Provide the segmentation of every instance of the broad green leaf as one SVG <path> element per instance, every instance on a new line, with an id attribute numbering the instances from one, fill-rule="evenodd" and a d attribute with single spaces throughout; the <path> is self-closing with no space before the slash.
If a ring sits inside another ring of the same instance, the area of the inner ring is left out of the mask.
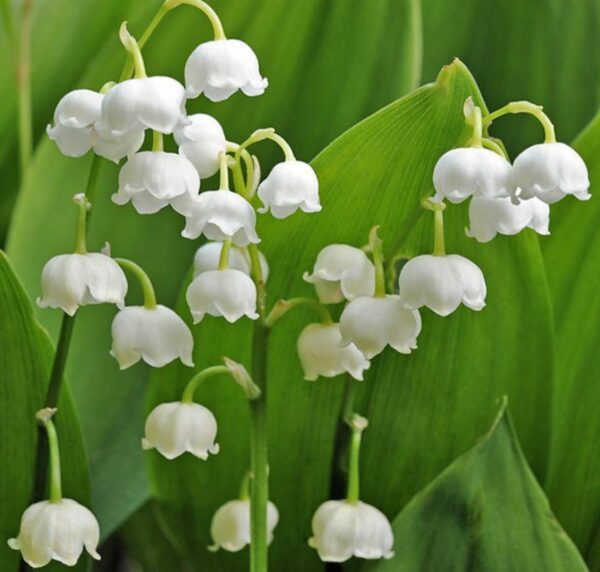
<path id="1" fill-rule="evenodd" d="M 536 236 L 501 237 L 484 247 L 464 237 L 465 206 L 447 208 L 447 245 L 451 252 L 463 253 L 482 267 L 489 285 L 488 306 L 479 314 L 463 308 L 444 320 L 424 310 L 419 350 L 408 357 L 389 351 L 375 359 L 364 383 L 359 385 L 358 410 L 370 418 L 362 463 L 364 499 L 381 507 L 391 517 L 460 454 L 469 449 L 495 418 L 498 398 L 507 392 L 515 401 L 515 417 L 528 457 L 539 477 L 545 474 L 552 375 L 551 363 L 552 347 L 548 300 Z M 364 245 L 370 228 L 379 223 L 388 257 L 400 249 L 405 255 L 426 252 L 431 248 L 431 215 L 419 208 L 420 200 L 431 192 L 432 167 L 443 152 L 465 140 L 462 106 L 469 95 L 484 105 L 475 82 L 463 64 L 457 61 L 443 69 L 437 80 L 376 113 L 341 136 L 313 161 L 321 183 L 323 211 L 316 215 L 298 214 L 283 221 L 262 217 L 259 232 L 271 269 L 268 287 L 270 304 L 282 297 L 311 294 L 311 288 L 301 280 L 302 272 L 311 268 L 319 249 L 333 242 Z M 321 569 L 315 553 L 306 546 L 312 513 L 330 494 L 335 451 L 337 423 L 344 391 L 343 379 L 304 382 L 294 346 L 302 326 L 317 317 L 299 310 L 276 326 L 271 336 L 268 375 L 268 406 L 270 445 L 271 496 L 282 516 L 270 551 L 274 569 L 284 569 L 292 553 L 299 570 Z M 182 553 L 204 569 L 237 568 L 240 557 L 227 554 L 210 555 L 202 548 L 207 544 L 210 519 L 216 507 L 233 497 L 246 464 L 248 422 L 243 403 L 227 381 L 213 381 L 198 392 L 198 400 L 212 408 L 219 419 L 221 452 L 204 463 L 188 457 L 170 463 L 149 452 L 153 491 L 167 527 L 180 542 Z M 228 325 L 208 319 L 195 328 L 197 367 L 209 365 L 225 354 L 249 366 L 249 324 Z M 178 397 L 191 372 L 178 366 L 160 371 L 153 380 L 151 405 Z M 180 313 L 189 315 L 181 299 Z M 529 351 L 522 350 L 526 338 Z"/>
<path id="2" fill-rule="evenodd" d="M 21 554 L 9 548 L 6 541 L 18 534 L 21 515 L 31 501 L 33 490 L 37 438 L 38 434 L 35 414 L 43 405 L 52 360 L 53 350 L 47 335 L 34 320 L 31 306 L 4 253 L 0 251 L 0 357 L 0 420 L 0 457 L 2 464 L 0 475 L 0 496 L 2 503 L 0 514 L 0 569 L 4 572 L 18 571 Z M 64 387 L 59 403 L 56 421 L 61 453 L 64 495 L 89 506 L 89 489 L 86 454 L 83 445 L 79 423 L 67 387 Z M 83 558 L 78 569 L 84 569 L 85 563 Z M 57 569 L 67 569 L 61 565 L 56 565 Z"/>
<path id="3" fill-rule="evenodd" d="M 461 572 L 468 570 L 474 572 L 514 571 L 541 572 L 574 572 L 588 570 L 575 546 L 562 529 L 552 513 L 547 499 L 527 464 L 504 404 L 501 412 L 488 434 L 471 449 L 456 460 L 428 486 L 413 498 L 393 522 L 395 555 L 392 559 L 366 563 L 361 570 L 376 572 L 420 572 L 426 570 L 450 572 Z"/>

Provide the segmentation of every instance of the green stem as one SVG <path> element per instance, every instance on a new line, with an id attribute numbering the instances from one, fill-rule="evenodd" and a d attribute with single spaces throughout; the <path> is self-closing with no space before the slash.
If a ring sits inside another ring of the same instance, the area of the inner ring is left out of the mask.
<path id="1" fill-rule="evenodd" d="M 247 247 L 248 254 L 250 259 L 251 267 L 251 276 L 257 288 L 257 302 L 258 312 L 263 318 L 266 313 L 266 291 L 258 247 L 256 244 L 251 243 Z"/>
<path id="2" fill-rule="evenodd" d="M 158 152 L 163 151 L 164 147 L 163 138 L 163 134 L 157 131 L 153 131 L 153 138 L 152 151 L 154 152 Z"/>
<path id="3" fill-rule="evenodd" d="M 250 499 L 250 484 L 251 474 L 248 470 L 244 476 L 241 483 L 239 491 L 239 500 L 245 501 Z"/>
<path id="4" fill-rule="evenodd" d="M 166 0 L 164 4 L 167 8 L 169 10 L 185 4 L 192 6 L 202 11 L 209 20 L 213 28 L 214 40 L 224 40 L 226 38 L 222 24 L 217 14 L 212 7 L 202 0 Z"/>
<path id="5" fill-rule="evenodd" d="M 240 148 L 244 149 L 258 142 L 269 139 L 276 143 L 281 148 L 284 153 L 285 159 L 287 161 L 295 161 L 295 156 L 291 147 L 284 138 L 277 134 L 273 128 L 266 128 L 264 129 L 260 129 L 256 131 L 244 142 L 240 146 Z"/>
<path id="6" fill-rule="evenodd" d="M 86 195 L 82 193 L 74 197 L 74 201 L 78 208 L 78 215 L 76 227 L 75 246 L 74 252 L 80 254 L 87 254 L 87 246 L 86 242 L 88 213 L 91 207 L 91 203 L 87 199 Z"/>
<path id="7" fill-rule="evenodd" d="M 445 251 L 444 224 L 443 213 L 443 209 L 436 209 L 434 212 L 434 242 L 433 255 L 438 256 L 445 256 L 446 252 Z"/>
<path id="8" fill-rule="evenodd" d="M 118 263 L 123 269 L 128 270 L 136 277 L 143 291 L 144 307 L 148 309 L 152 309 L 156 308 L 156 297 L 153 285 L 147 273 L 137 264 L 127 259 L 121 258 L 114 258 L 114 261 Z"/>
<path id="9" fill-rule="evenodd" d="M 18 94 L 19 151 L 21 180 L 23 180 L 31 160 L 33 147 L 32 140 L 32 112 L 31 89 L 31 33 L 33 0 L 23 0 L 20 24 L 20 34 L 16 65 L 17 86 Z"/>
<path id="10" fill-rule="evenodd" d="M 556 142 L 555 130 L 553 124 L 547 115 L 543 112 L 542 107 L 527 101 L 511 102 L 495 111 L 487 115 L 483 119 L 483 125 L 488 126 L 496 119 L 507 114 L 527 113 L 533 115 L 542 124 L 545 135 L 545 143 L 552 143 Z"/>
<path id="11" fill-rule="evenodd" d="M 468 144 L 472 147 L 482 147 L 482 133 L 483 129 L 482 122 L 482 116 L 481 109 L 477 106 L 473 106 L 473 113 L 471 118 L 472 124 L 472 136 Z"/>
<path id="12" fill-rule="evenodd" d="M 65 368 L 76 315 L 72 316 L 64 314 L 60 330 L 54 358 L 53 365 L 46 395 L 44 402 L 44 407 L 56 407 L 58 403 Z"/>
<path id="13" fill-rule="evenodd" d="M 50 475 L 49 496 L 49 501 L 53 503 L 61 502 L 62 498 L 61 473 L 59 445 L 58 438 L 55 426 L 51 418 L 56 411 L 55 409 L 47 408 L 39 411 L 36 416 L 43 425 L 46 431 L 49 451 L 49 471 Z"/>
<path id="14" fill-rule="evenodd" d="M 509 159 L 505 151 L 502 146 L 497 143 L 489 138 L 482 138 L 482 146 L 490 150 L 507 159 Z"/>
<path id="15" fill-rule="evenodd" d="M 228 155 L 225 153 L 221 153 L 219 157 L 220 174 L 219 183 L 219 190 L 229 190 L 229 178 Z"/>
<path id="16" fill-rule="evenodd" d="M 369 241 L 369 249 L 373 257 L 373 261 L 375 268 L 375 296 L 381 298 L 386 296 L 385 283 L 385 272 L 383 255 L 382 250 L 382 242 L 378 235 L 379 226 L 374 226 L 370 232 Z"/>
<path id="17" fill-rule="evenodd" d="M 319 315 L 323 324 L 332 324 L 333 320 L 329 310 L 322 304 L 315 299 L 306 297 L 296 297 L 298 298 L 285 299 L 281 299 L 276 303 L 267 316 L 264 321 L 264 325 L 269 328 L 272 328 L 277 321 L 290 310 L 303 306 L 308 307 L 316 311 Z"/>
<path id="18" fill-rule="evenodd" d="M 140 47 L 136 40 L 127 30 L 127 22 L 123 22 L 120 27 L 119 36 L 122 43 L 128 53 L 130 58 L 132 59 L 135 72 L 134 74 L 134 78 L 138 79 L 147 77 L 145 66 Z"/>
<path id="19" fill-rule="evenodd" d="M 359 415 L 354 415 L 350 423 L 352 430 L 352 436 L 350 446 L 349 468 L 347 494 L 347 502 L 354 503 L 358 502 L 360 497 L 359 476 L 360 471 L 359 462 L 360 449 L 362 434 L 367 425 L 367 420 Z"/>
<path id="20" fill-rule="evenodd" d="M 219 258 L 218 269 L 223 271 L 229 267 L 229 256 L 231 248 L 232 243 L 231 239 L 226 239 L 222 244 L 222 246 Z"/>
<path id="21" fill-rule="evenodd" d="M 218 365 L 209 367 L 201 371 L 197 374 L 189 381 L 184 390 L 181 399 L 182 403 L 192 403 L 194 399 L 194 394 L 199 384 L 211 376 L 219 375 L 225 373 L 229 373 L 229 368 L 225 365 Z"/>

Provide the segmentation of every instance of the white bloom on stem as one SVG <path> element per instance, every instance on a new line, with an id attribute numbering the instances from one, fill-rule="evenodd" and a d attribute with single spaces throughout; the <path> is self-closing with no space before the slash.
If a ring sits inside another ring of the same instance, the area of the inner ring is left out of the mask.
<path id="1" fill-rule="evenodd" d="M 270 209 L 273 216 L 279 219 L 286 218 L 299 209 L 307 213 L 319 212 L 321 208 L 319 197 L 319 185 L 317 176 L 312 167 L 305 162 L 294 160 L 287 160 L 274 166 L 267 178 L 260 183 L 257 193 L 264 205 L 258 212 L 265 213 Z"/>
<path id="2" fill-rule="evenodd" d="M 352 300 L 361 296 L 373 296 L 375 288 L 375 269 L 373 264 L 361 249 L 342 244 L 332 244 L 322 249 L 316 259 L 312 274 L 305 272 L 302 279 L 314 285 L 320 302 L 327 304 L 340 302 L 345 299 Z"/>
<path id="3" fill-rule="evenodd" d="M 321 560 L 325 562 L 345 562 L 353 556 L 365 559 L 389 559 L 394 555 L 393 548 L 394 541 L 392 528 L 389 521 L 383 513 L 376 508 L 361 501 L 353 502 L 342 500 L 328 500 L 318 508 L 313 517 L 312 524 L 313 535 L 308 544 L 316 549 Z"/>
<path id="4" fill-rule="evenodd" d="M 25 562 L 33 568 L 39 568 L 48 564 L 52 559 L 69 566 L 75 566 L 84 548 L 95 560 L 100 560 L 100 555 L 96 552 L 99 541 L 99 524 L 91 511 L 82 505 L 71 499 L 64 498 L 56 502 L 44 501 L 38 502 L 28 507 L 22 515 L 19 533 L 17 537 L 9 540 L 8 544 L 12 549 L 20 551 Z"/>
<path id="5" fill-rule="evenodd" d="M 246 96 L 257 96 L 263 94 L 268 85 L 267 79 L 262 77 L 259 70 L 259 62 L 253 50 L 245 43 L 236 39 L 219 39 L 200 44 L 189 57 L 185 66 L 185 79 L 188 98 L 194 98 L 203 93 L 209 99 L 215 102 L 222 101 L 228 98 L 240 88 Z"/>
<path id="6" fill-rule="evenodd" d="M 48 261 L 42 270 L 42 296 L 36 300 L 39 307 L 60 308 L 69 315 L 73 316 L 79 306 L 106 303 L 116 304 L 120 308 L 124 306 L 124 299 L 127 292 L 128 286 L 124 272 L 117 263 L 110 257 L 100 253 L 90 253 L 82 254 L 74 253 L 55 256 Z"/>
<path id="7" fill-rule="evenodd" d="M 515 185 L 521 189 L 519 198 L 524 199 L 535 197 L 549 204 L 555 203 L 567 195 L 571 195 L 580 200 L 588 200 L 591 196 L 588 191 L 590 184 L 587 167 L 579 154 L 571 147 L 563 143 L 539 143 L 526 149 L 515 159 L 513 168 Z"/>
<path id="8" fill-rule="evenodd" d="M 145 133 L 144 129 L 134 129 L 119 135 L 113 135 L 109 129 L 99 121 L 94 124 L 91 133 L 92 148 L 96 154 L 116 163 L 125 157 L 130 157 L 140 149 L 144 141 Z"/>
<path id="9" fill-rule="evenodd" d="M 185 108 L 185 88 L 178 82 L 172 78 L 160 76 L 130 79 L 117 84 L 108 91 L 102 102 L 101 117 L 102 124 L 114 135 L 121 135 L 132 130 L 151 129 L 164 134 L 171 134 L 179 126 L 187 122 Z"/>
<path id="10" fill-rule="evenodd" d="M 187 452 L 203 460 L 207 459 L 210 454 L 217 454 L 219 450 L 219 445 L 215 443 L 217 431 L 217 422 L 212 412 L 205 407 L 197 403 L 186 403 L 178 401 L 160 404 L 152 410 L 145 423 L 145 436 L 142 440 L 142 448 L 147 449 L 155 449 L 166 458 L 171 460 Z"/>
<path id="11" fill-rule="evenodd" d="M 201 273 L 218 269 L 221 251 L 223 246 L 222 242 L 209 242 L 199 247 L 194 256 L 194 277 L 197 277 Z M 228 264 L 229 268 L 241 271 L 250 276 L 251 272 L 251 266 L 248 254 L 245 250 L 232 246 L 229 252 Z M 263 281 L 267 282 L 269 274 L 269 267 L 266 258 L 262 252 L 258 252 L 259 257 Z"/>
<path id="12" fill-rule="evenodd" d="M 341 346 L 347 346 L 353 344 L 369 359 L 382 352 L 388 344 L 398 352 L 407 354 L 417 347 L 417 338 L 421 330 L 421 319 L 418 311 L 407 308 L 399 297 L 394 295 L 387 295 L 383 297 L 360 297 L 350 302 L 345 308 L 340 318 Z"/>
<path id="13" fill-rule="evenodd" d="M 180 127 L 174 131 L 174 137 L 179 147 L 179 153 L 188 159 L 195 167 L 201 178 L 209 178 L 219 170 L 219 155 L 226 152 L 227 142 L 223 129 L 217 120 L 210 115 L 199 113 L 187 117 L 190 123 Z"/>
<path id="14" fill-rule="evenodd" d="M 242 549 L 251 542 L 250 500 L 232 500 L 221 506 L 214 514 L 211 525 L 211 534 L 214 544 L 211 550 L 223 549 L 230 552 L 236 552 Z M 273 532 L 279 520 L 279 514 L 277 508 L 272 502 L 268 500 L 267 509 L 267 543 L 271 543 L 273 539 Z"/>
<path id="15" fill-rule="evenodd" d="M 345 372 L 349 373 L 354 379 L 363 381 L 363 372 L 370 367 L 370 363 L 359 349 L 353 343 L 341 348 L 341 337 L 339 324 L 325 324 L 313 323 L 305 327 L 298 338 L 297 349 L 306 380 L 315 381 L 319 376 L 328 377 L 334 377 Z"/>
<path id="16" fill-rule="evenodd" d="M 513 195 L 515 188 L 512 176 L 512 168 L 509 162 L 497 153 L 483 148 L 473 147 L 452 149 L 441 156 L 434 168 L 433 181 L 437 193 L 436 199 L 441 201 L 444 197 L 453 203 L 459 203 L 471 196 L 508 197 Z"/>
<path id="17" fill-rule="evenodd" d="M 117 193 L 112 195 L 112 201 L 119 205 L 123 205 L 130 201 L 139 214 L 154 214 L 169 204 L 177 212 L 184 215 L 191 213 L 193 200 L 198 196 L 200 185 L 200 178 L 194 166 L 184 157 L 178 154 L 159 151 L 144 151 L 135 154 L 124 164 L 119 173 L 119 188 Z"/>
<path id="18" fill-rule="evenodd" d="M 171 309 L 161 305 L 151 308 L 147 308 L 143 306 L 129 306 L 119 311 L 114 318 L 111 326 L 112 338 L 112 346 L 111 353 L 118 362 L 121 369 L 129 368 L 141 359 L 153 367 L 160 368 L 178 358 L 187 366 L 193 367 L 193 338 L 190 330 L 183 320 Z"/>
<path id="19" fill-rule="evenodd" d="M 511 198 L 473 197 L 469 205 L 469 214 L 470 228 L 466 229 L 466 235 L 483 243 L 492 240 L 497 233 L 505 235 L 514 235 L 526 228 L 531 228 L 541 235 L 549 235 L 549 205 L 534 197 L 534 198 L 514 204 Z"/>
<path id="20" fill-rule="evenodd" d="M 193 317 L 194 323 L 200 322 L 206 314 L 217 317 L 224 317 L 228 322 L 232 323 L 244 316 L 254 320 L 258 318 L 256 310 L 257 293 L 255 285 L 251 278 L 241 271 L 232 269 L 224 269 L 204 272 L 196 277 L 187 288 L 186 299 Z"/>
<path id="21" fill-rule="evenodd" d="M 455 311 L 461 303 L 473 310 L 479 311 L 485 306 L 486 288 L 485 279 L 479 267 L 475 263 L 462 256 L 453 254 L 443 256 L 421 255 L 411 259 L 403 266 L 399 278 L 399 295 L 408 307 L 415 309 L 426 306 L 441 316 L 446 316 Z"/>
<path id="22" fill-rule="evenodd" d="M 248 201 L 236 193 L 225 190 L 203 192 L 194 200 L 190 210 L 190 214 L 186 216 L 186 225 L 182 233 L 185 238 L 194 239 L 203 234 L 210 240 L 222 241 L 231 238 L 233 243 L 237 246 L 246 246 L 250 243 L 256 244 L 260 242 L 256 230 L 256 213 Z"/>

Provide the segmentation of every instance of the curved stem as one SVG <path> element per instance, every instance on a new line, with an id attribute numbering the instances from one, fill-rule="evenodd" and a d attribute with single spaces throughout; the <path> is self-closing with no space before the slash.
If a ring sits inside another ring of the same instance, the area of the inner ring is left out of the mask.
<path id="1" fill-rule="evenodd" d="M 49 501 L 53 503 L 61 502 L 62 498 L 61 471 L 58 438 L 55 426 L 51 418 L 57 409 L 47 408 L 39 411 L 36 415 L 37 419 L 42 423 L 46 431 L 49 451 L 49 471 L 50 475 L 49 494 Z"/>
<path id="2" fill-rule="evenodd" d="M 260 129 L 256 131 L 244 142 L 239 146 L 244 149 L 258 142 L 268 139 L 273 141 L 281 148 L 284 153 L 285 159 L 287 161 L 294 161 L 295 157 L 292 149 L 285 139 L 275 132 L 274 128 L 267 128 L 263 129 Z"/>
<path id="3" fill-rule="evenodd" d="M 223 271 L 229 267 L 229 256 L 231 248 L 232 243 L 231 239 L 226 239 L 222 244 L 222 246 L 219 258 L 218 269 Z"/>
<path id="4" fill-rule="evenodd" d="M 229 373 L 229 368 L 225 365 L 218 365 L 209 367 L 201 371 L 190 380 L 184 389 L 181 400 L 184 403 L 192 403 L 194 399 L 194 394 L 199 384 L 211 376 L 217 375 L 225 373 Z"/>
<path id="5" fill-rule="evenodd" d="M 144 61 L 139 45 L 133 36 L 127 31 L 127 22 L 123 22 L 120 27 L 119 36 L 122 43 L 133 62 L 133 66 L 135 71 L 134 78 L 143 78 L 147 77 Z"/>
<path id="6" fill-rule="evenodd" d="M 222 24 L 217 14 L 212 7 L 202 0 L 166 0 L 164 4 L 167 8 L 168 11 L 178 6 L 186 4 L 194 7 L 202 11 L 209 20 L 213 28 L 214 40 L 224 40 L 226 38 Z"/>
<path id="7" fill-rule="evenodd" d="M 505 151 L 502 146 L 497 143 L 493 140 L 489 138 L 483 138 L 481 143 L 483 147 L 488 149 L 507 159 L 509 159 Z"/>
<path id="8" fill-rule="evenodd" d="M 128 270 L 136 277 L 143 291 L 144 307 L 148 309 L 153 309 L 157 306 L 155 292 L 151 280 L 145 271 L 137 264 L 127 259 L 121 258 L 114 258 L 114 261 L 118 263 L 123 269 Z"/>
<path id="9" fill-rule="evenodd" d="M 33 146 L 32 139 L 32 113 L 31 90 L 31 36 L 33 0 L 23 0 L 22 5 L 20 25 L 20 33 L 16 65 L 18 98 L 19 152 L 21 179 L 22 181 L 31 160 Z"/>
<path id="10" fill-rule="evenodd" d="M 245 501 L 250 499 L 250 484 L 251 474 L 248 470 L 244 475 L 240 486 L 238 498 L 241 500 Z"/>
<path id="11" fill-rule="evenodd" d="M 352 429 L 352 436 L 350 446 L 348 481 L 347 493 L 346 498 L 348 502 L 355 503 L 359 501 L 360 486 L 359 477 L 360 470 L 359 461 L 362 433 L 367 426 L 367 419 L 355 414 L 350 421 L 350 425 Z"/>
<path id="12" fill-rule="evenodd" d="M 264 321 L 265 326 L 270 328 L 285 314 L 292 309 L 304 306 L 308 307 L 316 311 L 319 315 L 323 324 L 332 324 L 333 320 L 329 310 L 322 304 L 313 298 L 303 297 L 298 297 L 285 300 L 286 299 L 282 299 L 277 302 L 267 316 Z"/>
<path id="13" fill-rule="evenodd" d="M 527 101 L 518 101 L 516 102 L 511 102 L 495 111 L 487 115 L 483 119 L 483 125 L 488 126 L 496 119 L 504 115 L 509 114 L 526 113 L 534 116 L 543 125 L 545 136 L 545 143 L 552 143 L 556 142 L 555 130 L 553 124 L 547 115 L 543 112 L 542 107 Z"/>

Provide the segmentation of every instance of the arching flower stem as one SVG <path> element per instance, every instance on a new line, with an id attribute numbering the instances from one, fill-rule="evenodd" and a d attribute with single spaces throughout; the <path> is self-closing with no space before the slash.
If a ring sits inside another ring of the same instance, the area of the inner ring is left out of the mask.
<path id="1" fill-rule="evenodd" d="M 226 365 L 218 365 L 209 367 L 201 371 L 197 374 L 189 381 L 184 390 L 181 399 L 182 403 L 192 403 L 194 399 L 194 394 L 198 386 L 205 380 L 213 376 L 228 373 L 229 371 Z"/>
<path id="2" fill-rule="evenodd" d="M 44 408 L 36 413 L 36 417 L 46 430 L 49 453 L 49 475 L 50 479 L 49 488 L 49 501 L 53 503 L 61 502 L 62 498 L 61 471 L 58 438 L 55 426 L 52 420 L 53 415 L 57 412 L 55 408 Z"/>
<path id="3" fill-rule="evenodd" d="M 273 128 L 265 128 L 257 130 L 244 142 L 239 146 L 243 149 L 258 142 L 269 139 L 276 143 L 283 151 L 286 161 L 295 161 L 295 156 L 291 147 L 284 138 L 277 134 Z"/>
<path id="4" fill-rule="evenodd" d="M 114 260 L 125 270 L 127 270 L 134 274 L 142 289 L 144 300 L 144 307 L 148 309 L 153 309 L 157 306 L 154 288 L 150 279 L 146 272 L 137 264 L 127 259 L 121 258 L 115 258 Z"/>
<path id="5" fill-rule="evenodd" d="M 127 22 L 123 22 L 120 27 L 119 36 L 121 42 L 132 59 L 135 72 L 134 73 L 134 78 L 143 78 L 147 77 L 144 61 L 141 52 L 140 48 L 137 42 L 127 29 Z"/>
<path id="6" fill-rule="evenodd" d="M 251 474 L 248 470 L 244 475 L 243 479 L 242 479 L 239 491 L 239 500 L 249 500 L 250 496 L 250 486 Z"/>
<path id="7" fill-rule="evenodd" d="M 494 141 L 493 139 L 484 137 L 482 140 L 482 146 L 487 149 L 491 150 L 506 159 L 508 159 L 508 156 L 503 147 Z"/>
<path id="8" fill-rule="evenodd" d="M 352 436 L 350 444 L 349 466 L 348 475 L 348 482 L 346 500 L 350 503 L 355 503 L 359 501 L 359 475 L 360 471 L 359 462 L 362 433 L 368 425 L 368 420 L 358 414 L 354 414 L 348 422 L 352 431 Z"/>
<path id="9" fill-rule="evenodd" d="M 547 115 L 543 112 L 543 108 L 528 101 L 517 101 L 509 103 L 495 111 L 483 117 L 483 125 L 488 126 L 496 119 L 502 116 L 509 114 L 526 113 L 534 116 L 542 125 L 545 135 L 545 143 L 552 143 L 556 142 L 555 129 L 553 124 Z"/>
<path id="10" fill-rule="evenodd" d="M 333 320 L 329 310 L 322 304 L 315 299 L 306 297 L 298 297 L 285 300 L 286 299 L 282 299 L 277 302 L 267 316 L 264 321 L 265 326 L 270 328 L 284 315 L 289 311 L 295 308 L 302 307 L 308 307 L 316 311 L 319 315 L 323 324 L 332 324 Z"/>

